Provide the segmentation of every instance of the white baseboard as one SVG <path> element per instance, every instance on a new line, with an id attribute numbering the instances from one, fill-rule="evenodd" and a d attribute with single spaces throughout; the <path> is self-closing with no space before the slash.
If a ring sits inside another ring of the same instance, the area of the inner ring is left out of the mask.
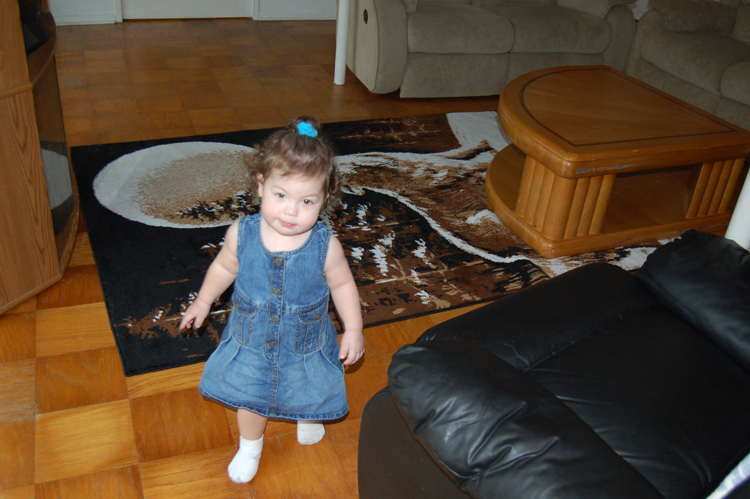
<path id="1" fill-rule="evenodd" d="M 119 0 L 48 0 L 48 5 L 57 25 L 92 24 L 106 24 L 119 22 L 122 20 L 119 9 Z"/>
<path id="2" fill-rule="evenodd" d="M 337 4 L 336 0 L 256 0 L 258 4 L 256 20 L 336 20 Z"/>
<path id="3" fill-rule="evenodd" d="M 233 18 L 252 17 L 253 11 L 252 1 L 244 0 L 160 0 L 156 2 L 152 0 L 121 0 L 123 19 L 171 19 L 208 18 Z"/>

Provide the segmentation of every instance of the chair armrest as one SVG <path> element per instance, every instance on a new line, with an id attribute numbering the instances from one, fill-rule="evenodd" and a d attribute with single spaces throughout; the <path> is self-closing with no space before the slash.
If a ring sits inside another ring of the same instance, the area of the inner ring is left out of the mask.
<path id="1" fill-rule="evenodd" d="M 347 66 L 372 93 L 389 93 L 398 89 L 401 85 L 407 61 L 407 16 L 404 2 L 400 0 L 351 0 L 348 29 Z"/>
<path id="2" fill-rule="evenodd" d="M 616 5 L 632 3 L 633 0 L 557 0 L 556 5 L 563 7 L 569 8 L 590 14 L 600 18 L 605 18 L 611 8 Z"/>
<path id="3" fill-rule="evenodd" d="M 590 497 L 608 499 L 637 497 L 641 499 L 662 497 L 650 483 L 614 451 L 569 408 L 543 387 L 479 346 L 460 340 L 438 340 L 404 346 L 394 356 L 388 373 L 391 392 L 398 408 L 414 436 L 437 463 L 454 479 L 461 489 L 478 498 L 515 498 L 552 497 L 559 499 Z"/>
<path id="4" fill-rule="evenodd" d="M 650 6 L 662 15 L 667 29 L 674 32 L 704 32 L 728 35 L 734 27 L 737 11 L 729 6 L 714 0 L 650 0 Z"/>
<path id="5" fill-rule="evenodd" d="M 616 321 L 627 315 L 637 313 L 657 305 L 651 295 L 635 277 L 618 267 L 603 262 L 578 268 L 537 284 L 478 309 L 444 322 L 429 329 L 419 338 L 418 342 L 442 339 L 459 339 L 468 341 L 485 348 L 517 369 L 524 371 L 562 350 L 598 328 Z"/>

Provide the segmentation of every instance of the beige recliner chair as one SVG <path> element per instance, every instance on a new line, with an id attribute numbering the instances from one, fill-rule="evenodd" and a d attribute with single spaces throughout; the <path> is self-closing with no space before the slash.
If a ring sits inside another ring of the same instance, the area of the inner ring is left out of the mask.
<path id="1" fill-rule="evenodd" d="M 372 93 L 390 93 L 400 88 L 400 97 L 446 97 L 492 95 L 499 94 L 507 82 L 519 75 L 533 70 L 556 66 L 605 64 L 618 69 L 623 69 L 633 36 L 634 21 L 628 0 L 351 0 L 347 57 L 347 66 Z"/>

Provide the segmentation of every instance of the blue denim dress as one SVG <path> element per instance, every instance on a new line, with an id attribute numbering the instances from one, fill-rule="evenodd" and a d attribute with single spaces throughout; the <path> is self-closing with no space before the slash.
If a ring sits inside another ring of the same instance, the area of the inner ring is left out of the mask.
<path id="1" fill-rule="evenodd" d="M 298 420 L 331 420 L 340 418 L 348 412 L 344 380 L 344 368 L 338 358 L 339 349 L 336 331 L 328 314 L 329 292 L 323 271 L 332 232 L 318 221 L 306 242 L 295 251 L 272 253 L 265 248 L 260 235 L 260 213 L 240 219 L 237 256 L 240 264 L 232 299 L 233 307 L 219 345 L 207 361 L 199 387 L 203 395 L 235 408 L 243 408 L 268 417 Z"/>

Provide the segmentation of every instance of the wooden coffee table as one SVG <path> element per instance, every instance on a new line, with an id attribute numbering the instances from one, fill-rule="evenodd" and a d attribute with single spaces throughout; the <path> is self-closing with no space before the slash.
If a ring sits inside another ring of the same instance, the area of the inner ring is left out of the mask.
<path id="1" fill-rule="evenodd" d="M 491 207 L 505 224 L 543 257 L 556 257 L 674 237 L 689 229 L 722 232 L 728 223 L 746 171 L 744 161 L 750 154 L 750 132 L 727 122 L 607 66 L 578 66 L 546 69 L 525 74 L 509 83 L 500 96 L 500 123 L 513 143 L 497 154 L 487 172 L 486 191 Z"/>

